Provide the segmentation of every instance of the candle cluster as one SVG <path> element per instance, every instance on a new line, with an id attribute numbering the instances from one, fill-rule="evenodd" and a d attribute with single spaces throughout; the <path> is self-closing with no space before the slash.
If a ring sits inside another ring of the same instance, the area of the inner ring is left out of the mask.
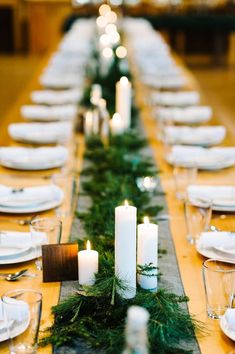
<path id="1" fill-rule="evenodd" d="M 145 219 L 143 224 L 138 225 L 138 241 L 137 243 L 136 226 L 136 219 L 137 209 L 133 206 L 128 205 L 126 200 L 124 205 L 115 208 L 115 273 L 117 277 L 123 281 L 124 287 L 123 289 L 119 289 L 119 294 L 124 298 L 129 299 L 134 297 L 136 293 L 136 261 L 143 269 L 147 266 L 147 270 L 144 270 L 143 273 L 138 276 L 138 283 L 143 289 L 154 290 L 157 288 L 157 268 L 158 230 L 158 226 L 150 223 L 147 217 Z M 136 244 L 138 245 L 137 250 L 137 258 L 136 255 Z M 148 268 L 150 265 L 150 271 Z"/>
<path id="2" fill-rule="evenodd" d="M 137 240 L 137 208 L 130 205 L 126 200 L 124 204 L 115 208 L 115 274 L 123 283 L 123 288 L 119 288 L 118 292 L 121 297 L 128 299 L 135 297 L 136 293 L 136 274 L 137 264 L 143 269 L 142 273 L 138 275 L 138 282 L 141 287 L 148 290 L 156 290 L 157 286 L 158 242 L 158 226 L 149 222 L 148 216 L 144 218 L 144 223 L 138 225 L 138 243 Z M 95 281 L 95 275 L 98 271 L 98 252 L 91 249 L 90 241 L 87 241 L 87 249 L 83 250 L 78 253 L 79 283 L 82 285 L 92 286 Z"/>

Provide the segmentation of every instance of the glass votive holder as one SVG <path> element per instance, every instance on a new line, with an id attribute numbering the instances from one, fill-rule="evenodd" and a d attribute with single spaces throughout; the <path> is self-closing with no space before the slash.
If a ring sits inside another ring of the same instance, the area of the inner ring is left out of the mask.
<path id="1" fill-rule="evenodd" d="M 156 189 L 156 188 L 159 183 L 159 178 L 152 176 L 147 176 L 145 177 L 141 177 L 137 178 L 136 182 L 137 186 L 141 192 L 146 192 L 153 193 Z"/>

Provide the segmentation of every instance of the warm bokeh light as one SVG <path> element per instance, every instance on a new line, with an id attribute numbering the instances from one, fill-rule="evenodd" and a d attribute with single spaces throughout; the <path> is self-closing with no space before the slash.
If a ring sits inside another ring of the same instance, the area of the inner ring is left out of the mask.
<path id="1" fill-rule="evenodd" d="M 113 11 L 111 11 L 106 14 L 106 18 L 108 23 L 115 23 L 117 20 L 117 16 L 115 12 Z"/>
<path id="2" fill-rule="evenodd" d="M 111 23 L 110 23 L 106 26 L 105 31 L 107 34 L 110 34 L 114 32 L 117 32 L 117 28 L 115 24 Z"/>
<path id="3" fill-rule="evenodd" d="M 102 4 L 99 8 L 99 13 L 101 16 L 105 16 L 107 13 L 111 12 L 111 10 L 110 6 L 106 4 Z"/>
<path id="4" fill-rule="evenodd" d="M 120 36 L 118 32 L 113 32 L 109 34 L 110 42 L 113 44 L 117 44 L 120 40 Z"/>
<path id="5" fill-rule="evenodd" d="M 101 35 L 99 40 L 102 45 L 104 46 L 108 46 L 110 43 L 110 39 L 109 35 L 105 34 Z"/>
<path id="6" fill-rule="evenodd" d="M 116 49 L 116 53 L 117 57 L 121 59 L 126 57 L 127 55 L 127 50 L 124 46 L 120 46 Z"/>
<path id="7" fill-rule="evenodd" d="M 106 24 L 107 26 L 107 21 L 105 17 L 103 16 L 99 16 L 96 20 L 96 22 L 97 26 L 101 28 L 105 28 Z"/>
<path id="8" fill-rule="evenodd" d="M 144 219 L 144 224 L 149 224 L 149 218 L 146 216 L 144 216 L 143 221 Z"/>
<path id="9" fill-rule="evenodd" d="M 113 50 L 111 48 L 107 47 L 103 49 L 102 52 L 103 57 L 109 59 L 107 58 L 111 58 L 113 55 Z"/>

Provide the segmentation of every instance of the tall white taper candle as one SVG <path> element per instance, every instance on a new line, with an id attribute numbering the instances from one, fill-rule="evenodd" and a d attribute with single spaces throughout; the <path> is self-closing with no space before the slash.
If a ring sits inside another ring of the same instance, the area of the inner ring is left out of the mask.
<path id="1" fill-rule="evenodd" d="M 125 205 L 116 207 L 115 210 L 115 274 L 124 282 L 128 289 L 123 290 L 119 289 L 119 293 L 124 299 L 129 299 L 134 297 L 136 293 L 136 219 L 137 209 L 133 206 L 128 205 L 126 200 Z"/>
<path id="2" fill-rule="evenodd" d="M 123 76 L 116 84 L 116 112 L 120 114 L 123 120 L 124 124 L 124 128 L 126 129 L 130 128 L 131 122 L 131 94 L 132 90 L 131 88 L 131 84 L 127 77 Z"/>

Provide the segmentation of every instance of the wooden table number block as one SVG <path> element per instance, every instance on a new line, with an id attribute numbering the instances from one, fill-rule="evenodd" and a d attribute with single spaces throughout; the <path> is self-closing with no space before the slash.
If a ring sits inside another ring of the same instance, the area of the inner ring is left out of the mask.
<path id="1" fill-rule="evenodd" d="M 66 243 L 68 244 L 58 244 L 42 245 L 42 255 L 43 277 L 43 282 L 69 281 L 70 280 L 78 280 L 78 244 Z"/>

